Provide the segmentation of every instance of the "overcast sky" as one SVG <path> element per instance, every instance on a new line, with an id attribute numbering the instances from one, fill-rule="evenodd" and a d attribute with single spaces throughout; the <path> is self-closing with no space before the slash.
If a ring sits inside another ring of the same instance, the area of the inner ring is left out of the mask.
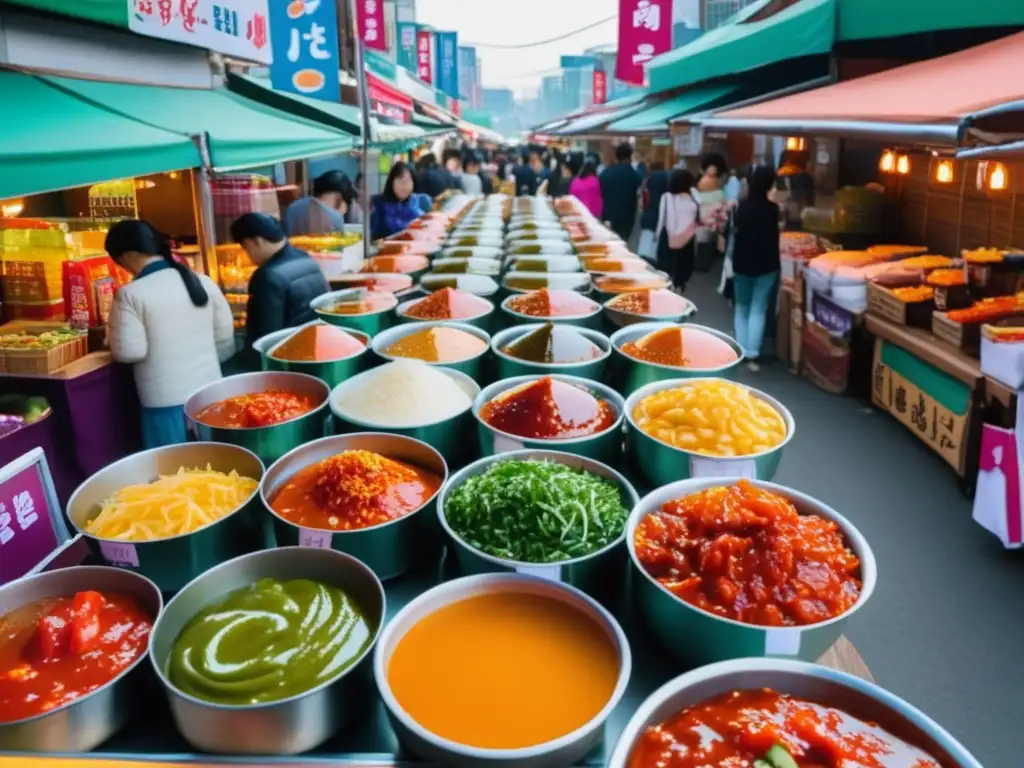
<path id="1" fill-rule="evenodd" d="M 511 87 L 519 94 L 538 87 L 542 76 L 558 69 L 560 54 L 581 54 L 586 48 L 616 42 L 617 22 L 612 20 L 557 42 L 520 50 L 501 50 L 488 47 L 483 44 L 515 45 L 531 43 L 564 35 L 618 13 L 618 0 L 417 0 L 417 21 L 442 30 L 453 30 L 459 32 L 460 44 L 478 44 L 478 59 L 482 62 L 482 82 L 485 87 Z"/>

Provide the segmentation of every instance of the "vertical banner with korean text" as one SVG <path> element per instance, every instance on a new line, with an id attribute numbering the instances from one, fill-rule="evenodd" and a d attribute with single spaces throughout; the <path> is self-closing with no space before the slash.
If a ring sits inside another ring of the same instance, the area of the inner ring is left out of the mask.
<path id="1" fill-rule="evenodd" d="M 672 0 L 620 0 L 618 48 L 615 76 L 619 80 L 636 85 L 644 86 L 646 79 L 645 65 L 653 58 L 670 50 L 672 45 L 672 25 L 673 13 Z"/>
<path id="2" fill-rule="evenodd" d="M 366 47 L 375 50 L 387 52 L 387 44 L 385 31 L 384 4 L 383 0 L 357 0 L 357 25 L 360 36 Z M 283 4 L 287 0 L 272 0 L 274 2 Z M 329 0 L 322 0 L 326 5 Z"/>
<path id="3" fill-rule="evenodd" d="M 324 0 L 294 0 L 290 2 L 271 2 L 271 23 L 273 31 L 273 62 L 271 66 L 271 82 L 276 90 L 301 94 L 314 98 L 336 102 L 340 101 L 338 24 L 335 3 Z"/>
<path id="4" fill-rule="evenodd" d="M 202 48 L 233 57 L 269 65 L 272 56 L 268 17 L 268 0 L 245 0 L 229 3 L 218 0 L 126 0 L 128 7 L 128 27 L 135 33 Z M 306 5 L 319 0 L 305 0 Z"/>
<path id="5" fill-rule="evenodd" d="M 396 63 L 410 72 L 417 72 L 417 34 L 418 26 L 415 22 L 398 21 L 397 28 Z"/>
<path id="6" fill-rule="evenodd" d="M 477 52 L 475 47 L 458 46 L 458 74 L 459 94 L 458 98 L 471 107 L 475 106 L 474 102 L 475 96 L 474 92 L 477 79 Z"/>
<path id="7" fill-rule="evenodd" d="M 430 30 L 418 28 L 416 36 L 417 46 L 417 61 L 416 72 L 419 79 L 425 83 L 430 84 L 434 82 L 433 72 L 432 39 L 433 36 Z"/>
<path id="8" fill-rule="evenodd" d="M 607 74 L 604 70 L 598 69 L 593 69 L 593 104 L 603 104 L 607 102 L 608 98 L 608 87 Z"/>
<path id="9" fill-rule="evenodd" d="M 457 56 L 458 44 L 458 32 L 435 32 L 435 50 L 437 72 L 436 87 L 455 101 L 459 98 L 459 76 Z"/>

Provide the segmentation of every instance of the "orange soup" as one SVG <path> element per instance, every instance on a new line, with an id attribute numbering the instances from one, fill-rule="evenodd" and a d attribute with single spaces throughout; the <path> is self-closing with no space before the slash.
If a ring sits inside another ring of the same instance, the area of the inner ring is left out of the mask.
<path id="1" fill-rule="evenodd" d="M 593 719 L 611 699 L 619 674 L 619 653 L 606 632 L 592 618 L 558 600 L 538 594 L 504 591 L 472 597 L 444 607 L 422 619 L 398 642 L 388 666 L 388 680 L 398 704 L 421 726 L 438 736 L 460 744 L 487 749 L 518 749 L 545 743 L 571 733 Z"/>

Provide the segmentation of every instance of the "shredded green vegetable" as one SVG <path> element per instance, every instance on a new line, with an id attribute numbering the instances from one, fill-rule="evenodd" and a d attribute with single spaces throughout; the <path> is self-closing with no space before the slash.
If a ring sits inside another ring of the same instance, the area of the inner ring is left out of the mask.
<path id="1" fill-rule="evenodd" d="M 585 471 L 548 461 L 504 461 L 491 466 L 485 473 L 472 477 L 446 495 L 444 514 L 450 528 L 468 544 L 491 555 L 522 562 L 555 563 L 588 555 L 615 541 L 622 533 L 629 513 L 614 482 Z"/>

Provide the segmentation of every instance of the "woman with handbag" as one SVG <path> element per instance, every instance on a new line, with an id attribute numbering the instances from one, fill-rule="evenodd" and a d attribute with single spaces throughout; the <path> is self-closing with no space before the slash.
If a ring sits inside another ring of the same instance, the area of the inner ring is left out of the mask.
<path id="1" fill-rule="evenodd" d="M 685 169 L 677 169 L 670 174 L 667 193 L 663 194 L 659 203 L 658 221 L 655 234 L 657 245 L 657 267 L 671 277 L 677 291 L 683 293 L 694 271 L 695 259 L 695 248 L 694 237 L 698 224 L 699 208 L 691 193 L 695 182 L 693 175 Z"/>

